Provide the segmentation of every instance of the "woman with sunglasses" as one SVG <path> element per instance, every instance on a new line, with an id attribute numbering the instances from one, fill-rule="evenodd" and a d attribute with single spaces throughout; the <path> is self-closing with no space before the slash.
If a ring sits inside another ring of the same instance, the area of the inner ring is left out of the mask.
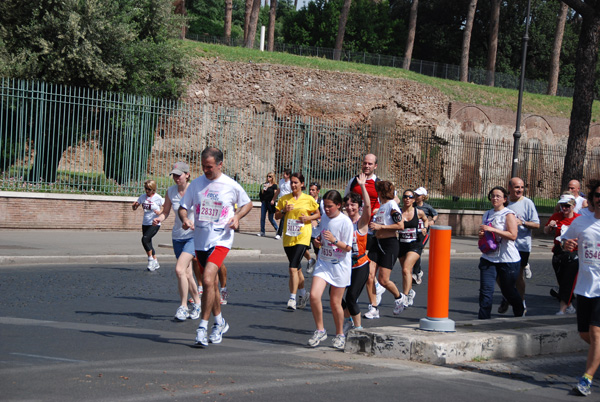
<path id="1" fill-rule="evenodd" d="M 148 257 L 148 262 L 147 269 L 151 271 L 161 268 L 155 255 L 155 251 L 152 244 L 152 239 L 160 229 L 160 224 L 155 226 L 153 224 L 153 219 L 163 212 L 164 199 L 156 193 L 157 186 L 155 180 L 148 180 L 144 182 L 145 194 L 141 195 L 132 205 L 132 209 L 135 211 L 141 205 L 144 212 L 142 226 L 143 235 L 141 240 Z"/>
<path id="2" fill-rule="evenodd" d="M 412 288 L 412 280 L 413 268 L 415 264 L 419 259 L 423 250 L 424 238 L 427 234 L 428 220 L 423 210 L 415 208 L 415 193 L 409 189 L 404 191 L 402 198 L 402 206 L 401 211 L 404 224 L 404 229 L 398 231 L 399 237 L 399 250 L 398 259 L 402 269 L 403 285 L 403 299 L 404 301 L 402 310 L 412 305 L 415 297 L 416 293 Z"/>
<path id="3" fill-rule="evenodd" d="M 260 237 L 265 237 L 265 221 L 267 214 L 269 221 L 277 233 L 278 229 L 278 226 L 273 217 L 275 213 L 275 192 L 278 188 L 277 184 L 275 183 L 274 172 L 269 172 L 267 175 L 266 182 L 262 184 L 259 195 L 261 204 L 260 232 L 256 235 Z"/>
<path id="4" fill-rule="evenodd" d="M 556 315 L 573 314 L 577 311 L 572 305 L 573 289 L 577 275 L 579 266 L 577 254 L 577 248 L 571 251 L 566 251 L 561 248 L 561 237 L 566 231 L 576 217 L 581 215 L 573 211 L 576 203 L 574 196 L 569 192 L 564 192 L 558 202 L 560 211 L 552 215 L 544 228 L 544 233 L 555 235 L 552 262 L 559 287 L 557 297 L 560 303 L 560 308 Z"/>
<path id="5" fill-rule="evenodd" d="M 183 229 L 179 212 L 180 202 L 190 184 L 191 177 L 188 164 L 180 161 L 175 163 L 170 174 L 175 184 L 168 188 L 165 199 L 164 212 L 153 220 L 154 225 L 158 225 L 169 217 L 171 211 L 175 212 L 175 221 L 172 230 L 172 243 L 176 261 L 175 272 L 177 279 L 180 298 L 180 305 L 176 311 L 175 319 L 179 321 L 186 321 L 186 318 L 199 319 L 201 310 L 201 302 L 196 282 L 194 278 L 194 267 L 198 274 L 200 270 L 195 259 L 194 229 Z M 194 219 L 194 210 L 188 210 L 188 216 L 190 220 Z M 188 309 L 188 293 L 191 297 L 192 309 Z"/>
<path id="6" fill-rule="evenodd" d="M 397 238 L 397 231 L 404 229 L 404 223 L 402 219 L 400 209 L 394 199 L 395 187 L 390 181 L 377 181 L 375 185 L 380 203 L 380 207 L 373 217 L 368 227 L 375 232 L 375 242 L 369 250 L 368 258 L 377 264 L 376 271 L 379 270 L 378 275 L 378 282 L 389 291 L 395 297 L 395 306 L 393 312 L 397 316 L 403 309 L 402 305 L 405 301 L 405 297 L 398 289 L 394 282 L 390 280 L 390 275 L 396 260 L 398 258 L 399 246 Z M 371 305 L 369 312 L 371 313 L 370 317 L 379 318 L 379 311 L 378 306 Z"/>

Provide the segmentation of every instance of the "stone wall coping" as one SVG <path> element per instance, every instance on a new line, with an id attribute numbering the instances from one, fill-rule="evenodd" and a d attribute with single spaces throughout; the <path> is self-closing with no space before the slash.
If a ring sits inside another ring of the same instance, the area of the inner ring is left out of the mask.
<path id="1" fill-rule="evenodd" d="M 0 191 L 0 197 L 15 198 L 44 199 L 53 199 L 91 201 L 116 202 L 133 202 L 137 200 L 137 197 L 125 196 L 108 196 L 98 195 L 78 194 L 56 193 L 17 192 L 13 191 Z M 478 215 L 482 216 L 485 211 L 476 210 L 454 209 L 437 209 L 437 212 L 441 214 L 456 215 Z M 253 207 L 261 207 L 261 201 L 252 201 Z M 539 217 L 550 217 L 551 213 L 540 213 Z"/>
<path id="2" fill-rule="evenodd" d="M 0 191 L 0 197 L 13 198 L 44 199 L 50 199 L 84 201 L 120 202 L 132 202 L 136 201 L 138 197 L 126 196 L 111 196 L 97 195 L 79 194 L 57 193 L 18 192 L 11 191 Z M 261 203 L 258 201 L 252 201 L 253 207 L 260 207 Z"/>

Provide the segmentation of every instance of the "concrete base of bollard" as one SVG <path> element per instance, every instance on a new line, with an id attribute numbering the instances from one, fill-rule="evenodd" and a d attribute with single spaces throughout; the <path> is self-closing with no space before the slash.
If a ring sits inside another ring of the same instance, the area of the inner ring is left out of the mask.
<path id="1" fill-rule="evenodd" d="M 455 332 L 455 322 L 452 320 L 447 318 L 439 319 L 426 317 L 420 320 L 420 329 L 425 331 L 446 332 Z"/>

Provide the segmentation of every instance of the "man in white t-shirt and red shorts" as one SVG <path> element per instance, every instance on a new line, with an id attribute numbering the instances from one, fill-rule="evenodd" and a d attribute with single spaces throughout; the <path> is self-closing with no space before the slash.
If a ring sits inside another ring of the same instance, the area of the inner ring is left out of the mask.
<path id="1" fill-rule="evenodd" d="M 218 148 L 208 147 L 201 153 L 201 162 L 204 175 L 192 181 L 180 203 L 179 215 L 184 229 L 194 228 L 194 241 L 197 259 L 203 271 L 203 286 L 201 319 L 196 336 L 196 344 L 206 346 L 210 342 L 215 344 L 222 342 L 222 335 L 229 329 L 229 325 L 222 317 L 217 273 L 233 243 L 234 231 L 239 227 L 239 220 L 249 213 L 252 208 L 252 204 L 246 192 L 236 181 L 222 173 L 223 154 Z M 215 316 L 215 322 L 208 337 L 208 323 L 211 313 Z M 194 213 L 194 223 L 188 218 L 187 209 L 192 209 Z"/>

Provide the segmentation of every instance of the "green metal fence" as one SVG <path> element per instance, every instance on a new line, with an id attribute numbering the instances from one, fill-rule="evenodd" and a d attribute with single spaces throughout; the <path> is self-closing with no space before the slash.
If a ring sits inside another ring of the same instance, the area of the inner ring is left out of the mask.
<path id="1" fill-rule="evenodd" d="M 149 178 L 157 180 L 161 193 L 172 183 L 169 174 L 173 163 L 182 159 L 190 164 L 194 178 L 201 174 L 200 153 L 206 146 L 213 145 L 223 150 L 225 156 L 224 171 L 242 184 L 253 198 L 257 198 L 259 187 L 268 172 L 273 171 L 279 178 L 284 168 L 302 172 L 308 182 L 319 181 L 324 189 L 344 189 L 347 182 L 359 171 L 363 155 L 370 152 L 378 156 L 377 175 L 391 181 L 400 189 L 424 186 L 429 190 L 432 205 L 439 208 L 480 209 L 489 207 L 485 196 L 491 187 L 507 182 L 511 170 L 512 138 L 498 140 L 461 134 L 439 134 L 432 130 L 412 130 L 395 127 L 381 128 L 368 124 L 302 116 L 283 115 L 202 104 L 171 102 L 142 97 L 48 84 L 43 82 L 2 79 L 0 90 L 0 190 L 121 195 L 137 195 L 141 193 L 143 181 Z M 520 174 L 528 186 L 528 194 L 542 210 L 552 208 L 559 194 L 565 147 L 544 145 L 536 141 L 525 142 L 520 150 Z M 600 177 L 600 151 L 592 149 L 586 159 L 585 177 Z"/>

